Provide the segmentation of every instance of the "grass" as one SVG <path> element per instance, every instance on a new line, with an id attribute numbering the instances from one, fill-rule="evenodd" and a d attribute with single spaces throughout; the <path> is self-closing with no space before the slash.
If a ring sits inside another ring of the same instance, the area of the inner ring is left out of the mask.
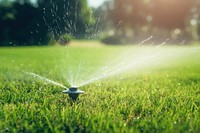
<path id="1" fill-rule="evenodd" d="M 196 132 L 200 131 L 200 55 L 200 51 L 199 46 L 186 46 L 186 52 L 196 48 L 196 52 L 191 54 L 186 57 L 180 57 L 178 61 L 170 61 L 150 69 L 142 70 L 136 73 L 131 72 L 103 80 L 81 87 L 86 93 L 80 96 L 76 104 L 71 103 L 67 95 L 61 93 L 62 88 L 49 84 L 45 84 L 41 81 L 29 77 L 22 72 L 22 70 L 35 72 L 39 74 L 55 80 L 66 85 L 69 84 L 59 76 L 64 72 L 66 66 L 73 64 L 77 64 L 84 55 L 86 64 L 85 70 L 89 71 L 95 69 L 98 65 L 103 63 L 109 54 L 109 58 L 113 58 L 114 53 L 120 53 L 121 49 L 125 49 L 130 46 L 123 47 L 123 46 L 114 47 L 110 46 L 90 47 L 79 47 L 33 47 L 1 48 L 0 51 L 0 132 Z M 178 49 L 172 46 L 172 49 Z"/>

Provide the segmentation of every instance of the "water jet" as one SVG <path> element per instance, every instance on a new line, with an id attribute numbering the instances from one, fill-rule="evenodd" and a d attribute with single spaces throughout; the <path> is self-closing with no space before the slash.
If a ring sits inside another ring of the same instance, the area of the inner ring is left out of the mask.
<path id="1" fill-rule="evenodd" d="M 61 92 L 66 93 L 67 93 L 72 100 L 75 101 L 76 101 L 79 95 L 85 92 L 81 90 L 80 90 L 76 87 L 71 87 L 68 89 Z"/>

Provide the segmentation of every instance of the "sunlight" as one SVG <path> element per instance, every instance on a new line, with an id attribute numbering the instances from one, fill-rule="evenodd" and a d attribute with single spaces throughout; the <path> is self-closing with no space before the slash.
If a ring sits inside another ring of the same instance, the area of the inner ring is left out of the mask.
<path id="1" fill-rule="evenodd" d="M 95 0 L 88 0 L 88 4 L 89 6 L 97 8 L 98 7 L 106 1 L 107 0 L 97 0 L 99 1 Z"/>

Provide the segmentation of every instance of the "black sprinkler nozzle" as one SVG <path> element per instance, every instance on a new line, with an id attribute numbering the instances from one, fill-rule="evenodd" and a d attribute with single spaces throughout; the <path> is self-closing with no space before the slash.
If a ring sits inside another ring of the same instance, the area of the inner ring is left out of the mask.
<path id="1" fill-rule="evenodd" d="M 80 93 L 81 94 L 85 92 L 81 90 L 80 89 L 79 91 L 77 87 L 71 87 L 68 89 L 61 92 L 66 93 L 67 93 L 72 100 L 75 101 L 76 101 Z"/>

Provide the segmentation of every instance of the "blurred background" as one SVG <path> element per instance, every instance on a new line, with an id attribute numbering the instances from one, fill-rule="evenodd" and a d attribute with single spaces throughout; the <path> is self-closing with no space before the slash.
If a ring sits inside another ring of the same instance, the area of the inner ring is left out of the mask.
<path id="1" fill-rule="evenodd" d="M 0 46 L 19 46 L 42 45 L 67 45 L 72 39 L 91 40 L 99 40 L 106 44 L 136 44 L 150 37 L 153 37 L 148 44 L 159 44 L 166 41 L 169 44 L 177 44 L 175 45 L 189 44 L 192 42 L 198 42 L 200 39 L 200 0 L 97 0 L 29 0 L 0 0 Z"/>

